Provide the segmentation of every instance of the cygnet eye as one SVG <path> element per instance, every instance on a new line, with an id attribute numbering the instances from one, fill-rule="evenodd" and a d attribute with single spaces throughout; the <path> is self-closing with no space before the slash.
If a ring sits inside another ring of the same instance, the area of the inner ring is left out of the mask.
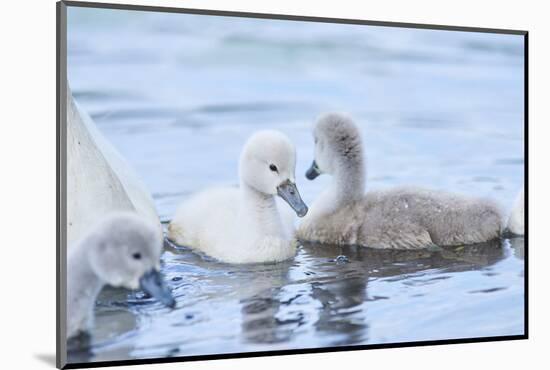
<path id="1" fill-rule="evenodd" d="M 132 254 L 132 257 L 137 260 L 140 260 L 141 258 L 141 253 L 137 252 L 136 252 Z"/>
<path id="2" fill-rule="evenodd" d="M 269 167 L 271 171 L 278 172 L 278 171 L 277 167 L 273 164 L 270 164 Z"/>

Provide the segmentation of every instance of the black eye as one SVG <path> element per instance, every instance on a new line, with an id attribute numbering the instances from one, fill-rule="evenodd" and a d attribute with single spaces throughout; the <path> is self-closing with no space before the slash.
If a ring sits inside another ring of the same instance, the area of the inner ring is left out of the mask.
<path id="1" fill-rule="evenodd" d="M 271 165 L 269 167 L 271 171 L 278 172 L 278 171 L 277 167 L 273 164 L 269 164 Z"/>
<path id="2" fill-rule="evenodd" d="M 134 253 L 133 252 L 132 257 L 137 260 L 141 259 L 141 254 L 138 252 Z"/>

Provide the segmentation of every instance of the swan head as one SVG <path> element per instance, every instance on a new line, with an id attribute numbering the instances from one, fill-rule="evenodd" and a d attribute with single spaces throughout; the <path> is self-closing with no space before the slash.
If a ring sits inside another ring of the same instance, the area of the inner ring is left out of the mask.
<path id="1" fill-rule="evenodd" d="M 141 288 L 154 297 L 169 307 L 175 307 L 175 301 L 170 291 L 164 284 L 159 270 L 160 266 L 160 252 L 158 236 L 155 227 L 151 225 L 134 213 L 118 213 L 109 216 L 100 222 L 88 238 L 88 258 L 93 271 L 99 279 L 112 286 L 133 289 Z"/>
<path id="2" fill-rule="evenodd" d="M 265 130 L 254 133 L 248 140 L 244 147 L 240 158 L 239 171 L 241 182 L 250 187 L 263 194 L 270 195 L 278 195 L 288 203 L 300 218 L 305 216 L 308 210 L 306 205 L 301 198 L 295 183 L 295 176 L 296 154 L 295 148 L 291 141 L 283 134 L 277 131 L 269 130 Z"/>
<path id="3" fill-rule="evenodd" d="M 343 167 L 357 167 L 362 160 L 363 155 L 361 138 L 359 130 L 351 118 L 345 115 L 337 113 L 330 113 L 320 116 L 316 124 L 313 132 L 314 142 L 314 159 L 312 165 L 306 172 L 306 176 L 310 181 L 324 173 L 332 175 L 336 173 Z"/>

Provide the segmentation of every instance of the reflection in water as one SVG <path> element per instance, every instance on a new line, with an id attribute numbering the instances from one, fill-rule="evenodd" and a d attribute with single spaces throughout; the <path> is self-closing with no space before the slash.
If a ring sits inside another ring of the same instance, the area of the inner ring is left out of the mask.
<path id="1" fill-rule="evenodd" d="M 322 259 L 334 256 L 334 251 L 339 251 L 340 256 L 346 256 L 348 262 L 337 272 L 341 278 L 331 277 L 325 282 L 312 282 L 312 297 L 321 303 L 319 318 L 315 324 L 317 331 L 322 335 L 328 335 L 335 338 L 331 345 L 349 345 L 368 342 L 366 319 L 368 315 L 366 302 L 390 298 L 385 296 L 369 295 L 367 285 L 370 278 L 389 277 L 394 277 L 393 281 L 407 278 L 409 274 L 437 268 L 446 271 L 460 271 L 487 266 L 495 263 L 504 257 L 503 250 L 500 245 L 500 240 L 482 244 L 450 248 L 441 248 L 434 252 L 426 251 L 408 251 L 384 250 L 355 247 L 343 247 L 308 244 L 307 248 L 311 255 Z M 327 270 L 332 270 L 330 263 Z"/>
<path id="2" fill-rule="evenodd" d="M 319 283 L 312 283 L 312 297 L 322 304 L 320 310 L 318 319 L 314 324 L 318 335 L 327 335 L 334 338 L 330 345 L 332 346 L 358 344 L 366 341 L 366 333 L 367 326 L 365 322 L 365 318 L 357 314 L 362 312 L 361 306 L 366 300 L 367 290 L 366 292 L 367 279 L 357 278 L 348 278 L 338 281 L 330 282 L 325 284 Z"/>
<path id="3" fill-rule="evenodd" d="M 482 270 L 502 260 L 507 255 L 499 240 L 489 242 L 476 245 L 442 248 L 433 250 L 407 251 L 381 250 L 356 247 L 344 247 L 308 244 L 304 245 L 303 250 L 306 254 L 304 261 L 307 269 L 302 272 L 307 276 L 306 280 L 289 281 L 287 286 L 292 284 L 307 285 L 310 301 L 304 298 L 303 292 L 285 298 L 283 291 L 285 287 L 268 287 L 259 293 L 241 300 L 242 330 L 244 340 L 249 343 L 264 344 L 290 342 L 301 326 L 308 326 L 307 315 L 296 307 L 296 302 L 317 306 L 317 317 L 312 325 L 317 335 L 330 339 L 326 344 L 332 346 L 368 343 L 368 302 L 391 299 L 387 296 L 368 294 L 368 279 L 389 278 L 385 281 L 400 282 L 412 287 L 426 285 L 449 277 L 440 275 L 424 278 L 421 273 L 436 269 L 442 274 L 461 271 Z M 290 317 L 281 318 L 281 309 L 293 312 Z M 302 270 L 303 266 L 294 265 L 293 270 Z M 314 266 L 308 265 L 313 260 Z M 315 273 L 309 270 L 315 268 Z"/>
<path id="4" fill-rule="evenodd" d="M 94 322 L 94 326 L 91 333 L 83 333 L 79 336 L 68 343 L 68 362 L 86 362 L 93 358 L 96 352 L 106 348 L 103 352 L 104 360 L 125 358 L 127 353 L 132 349 L 132 345 L 125 345 L 124 341 L 129 338 L 134 334 L 137 323 L 135 312 L 138 303 L 133 297 L 134 295 L 125 289 L 106 286 L 99 295 L 96 304 Z M 93 350 L 89 347 L 93 344 Z"/>
<path id="5" fill-rule="evenodd" d="M 515 256 L 520 259 L 524 261 L 524 238 L 522 237 L 514 237 L 510 239 L 510 243 L 511 247 L 514 251 Z"/>
<path id="6" fill-rule="evenodd" d="M 245 341 L 252 343 L 259 343 L 263 344 L 278 343 L 287 341 L 292 334 L 293 328 L 288 325 L 293 323 L 280 320 L 276 317 L 282 303 L 277 299 L 277 295 L 280 291 L 280 288 L 268 290 L 261 294 L 241 300 L 242 306 L 241 312 L 242 314 L 242 330 Z"/>
<path id="7" fill-rule="evenodd" d="M 239 292 L 241 308 L 241 328 L 243 335 L 243 340 L 251 343 L 268 344 L 285 342 L 289 339 L 300 320 L 286 320 L 277 318 L 281 305 L 287 305 L 291 302 L 285 302 L 282 298 L 282 290 L 288 278 L 288 273 L 291 267 L 290 263 L 285 263 L 281 265 L 275 264 L 267 268 L 267 273 L 259 278 L 255 278 L 245 285 L 250 285 L 254 287 L 255 294 L 249 288 L 245 291 L 241 288 Z"/>
<path id="8" fill-rule="evenodd" d="M 74 363 L 89 362 L 93 357 L 93 353 L 90 347 L 92 340 L 91 335 L 86 332 L 79 332 L 78 335 L 68 339 L 67 344 L 67 359 L 68 363 Z"/>

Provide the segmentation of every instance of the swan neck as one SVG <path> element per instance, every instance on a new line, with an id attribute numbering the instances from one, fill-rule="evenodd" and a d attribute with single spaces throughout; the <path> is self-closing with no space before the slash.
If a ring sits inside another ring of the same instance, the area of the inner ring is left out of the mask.
<path id="1" fill-rule="evenodd" d="M 280 236 L 283 232 L 282 224 L 275 199 L 273 195 L 262 193 L 246 184 L 242 183 L 240 187 L 241 191 L 241 203 L 240 216 L 245 219 L 245 225 L 249 225 L 265 235 Z"/>
<path id="2" fill-rule="evenodd" d="M 341 205 L 361 199 L 365 192 L 365 167 L 363 161 L 359 161 L 358 163 L 345 163 L 338 167 L 334 177 L 333 183 L 336 201 Z"/>
<path id="3" fill-rule="evenodd" d="M 78 282 L 82 285 L 103 285 L 102 281 L 95 272 L 89 260 L 89 255 L 93 247 L 90 245 L 90 240 L 88 239 L 77 245 L 70 252 L 67 261 L 68 277 L 74 282 Z M 84 280 L 78 278 L 80 278 L 86 279 Z"/>
<path id="4" fill-rule="evenodd" d="M 92 267 L 88 257 L 92 247 L 89 243 L 89 240 L 85 240 L 81 243 L 75 245 L 68 255 L 67 262 L 67 310 L 69 314 L 75 322 L 83 323 L 90 320 L 93 315 L 93 308 L 98 295 L 105 283 L 96 274 Z M 80 327 L 72 328 L 68 327 L 69 332 Z"/>

